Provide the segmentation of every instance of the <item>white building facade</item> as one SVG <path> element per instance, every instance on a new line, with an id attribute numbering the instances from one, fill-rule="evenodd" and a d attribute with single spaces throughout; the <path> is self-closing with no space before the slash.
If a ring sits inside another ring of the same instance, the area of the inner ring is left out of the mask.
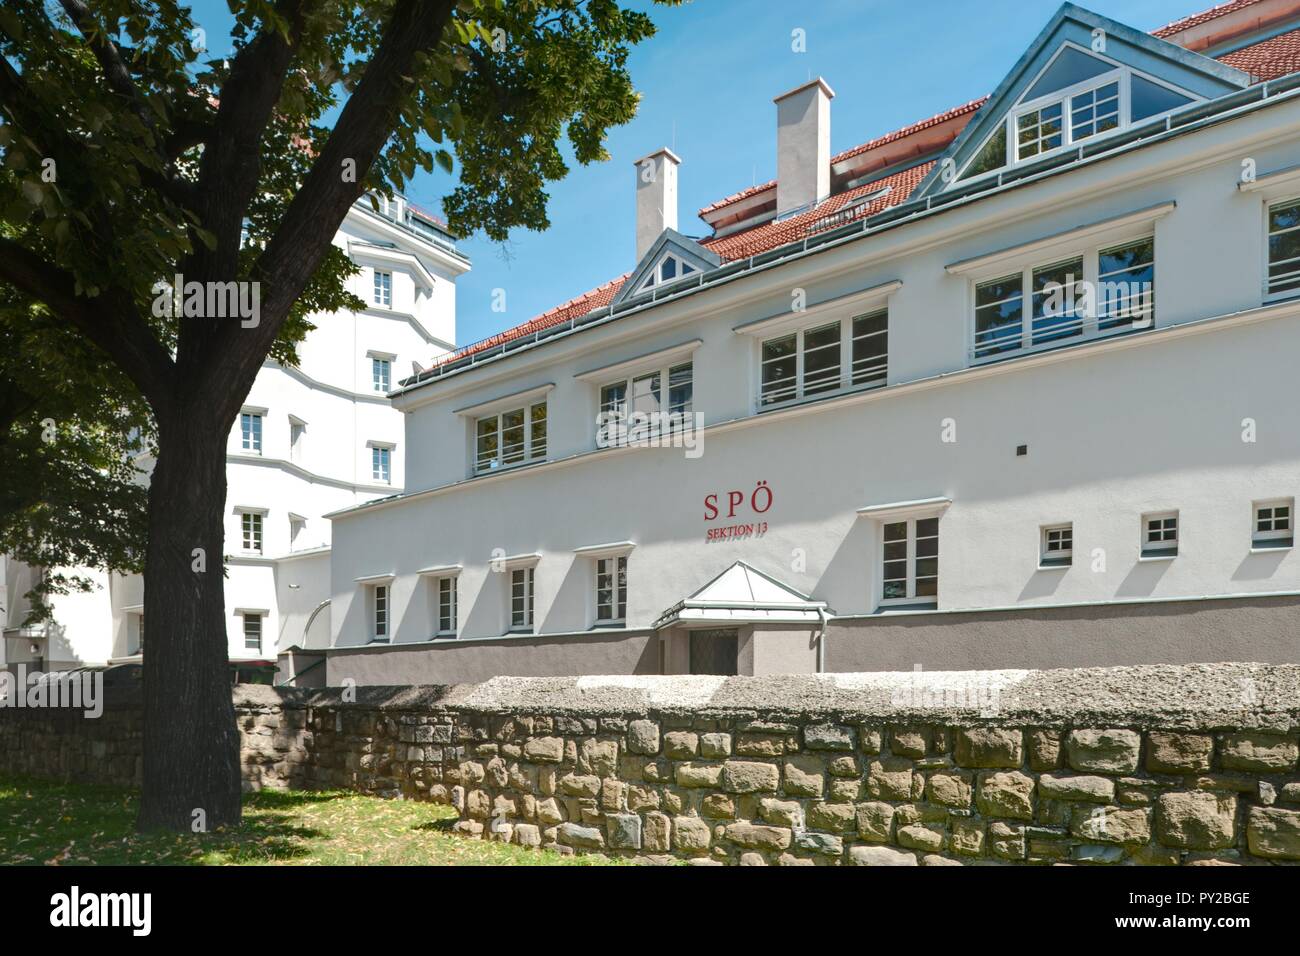
<path id="1" fill-rule="evenodd" d="M 713 234 L 693 240 L 676 231 L 677 157 L 664 149 L 637 162 L 638 262 L 629 275 L 405 382 L 393 402 L 405 414 L 406 492 L 334 512 L 328 682 L 397 683 L 479 680 L 499 674 L 740 673 L 1039 667 L 1212 660 L 1300 660 L 1300 560 L 1293 551 L 1295 498 L 1300 487 L 1300 375 L 1300 76 L 1284 51 L 1300 49 L 1300 3 L 1234 3 L 1149 35 L 1067 3 L 990 97 L 831 156 L 831 86 L 819 79 L 777 98 L 779 181 L 746 190 L 700 211 Z"/>
<path id="2" fill-rule="evenodd" d="M 228 440 L 225 588 L 231 661 L 237 665 L 270 664 L 284 648 L 327 645 L 331 528 L 326 513 L 402 492 L 407 472 L 402 417 L 387 396 L 402 376 L 455 348 L 455 281 L 470 265 L 440 221 L 398 197 L 373 209 L 367 197 L 351 208 L 334 241 L 359 268 L 348 288 L 368 306 L 361 312 L 311 316 L 314 328 L 298 346 L 299 364 L 291 368 L 268 360 L 259 374 Z M 5 664 L 28 663 L 54 668 L 137 660 L 147 642 L 141 578 L 88 573 L 97 589 L 53 598 L 53 622 L 26 628 L 26 594 L 39 570 L 1 559 L 5 597 Z"/>

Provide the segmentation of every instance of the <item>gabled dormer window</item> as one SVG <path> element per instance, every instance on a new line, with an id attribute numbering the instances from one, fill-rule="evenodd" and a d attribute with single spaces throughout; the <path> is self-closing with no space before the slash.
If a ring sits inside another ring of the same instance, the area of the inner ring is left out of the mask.
<path id="1" fill-rule="evenodd" d="M 1060 49 L 982 145 L 958 178 L 967 179 L 1030 161 L 1119 130 L 1194 102 L 1193 97 L 1155 78 L 1142 75 L 1126 65 L 1066 43 Z"/>
<path id="2" fill-rule="evenodd" d="M 657 264 L 655 268 L 651 270 L 637 290 L 639 292 L 691 275 L 697 271 L 694 266 L 684 260 L 672 254 L 666 254 Z"/>

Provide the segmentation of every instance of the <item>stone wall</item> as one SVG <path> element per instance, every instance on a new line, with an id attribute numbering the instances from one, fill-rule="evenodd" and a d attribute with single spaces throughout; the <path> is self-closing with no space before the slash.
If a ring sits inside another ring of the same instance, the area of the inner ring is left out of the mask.
<path id="1" fill-rule="evenodd" d="M 316 691 L 240 688 L 237 692 L 247 787 L 346 788 L 383 796 L 450 802 L 461 812 L 457 829 L 468 836 L 665 862 L 678 859 L 704 864 L 870 865 L 1295 863 L 1300 861 L 1300 667 L 1233 664 L 1079 670 L 742 678 L 693 677 L 500 679 L 477 685 Z M 53 726 L 47 713 L 0 710 L 0 768 L 93 780 L 119 776 L 134 745 L 102 728 L 139 726 L 127 708 L 110 710 L 97 722 Z"/>

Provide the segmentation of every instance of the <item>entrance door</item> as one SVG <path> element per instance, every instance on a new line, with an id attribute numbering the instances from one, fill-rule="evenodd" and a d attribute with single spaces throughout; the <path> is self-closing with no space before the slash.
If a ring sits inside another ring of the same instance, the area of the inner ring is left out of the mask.
<path id="1" fill-rule="evenodd" d="M 718 675 L 733 676 L 738 674 L 738 631 L 734 629 L 689 631 L 690 647 L 690 674 L 695 675 Z"/>

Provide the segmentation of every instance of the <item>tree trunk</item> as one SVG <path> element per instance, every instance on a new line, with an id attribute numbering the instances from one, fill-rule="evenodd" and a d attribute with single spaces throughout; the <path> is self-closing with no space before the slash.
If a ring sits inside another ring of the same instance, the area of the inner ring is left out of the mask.
<path id="1" fill-rule="evenodd" d="M 239 824 L 241 809 L 239 738 L 232 701 L 224 595 L 223 524 L 226 496 L 226 441 L 230 422 L 217 421 L 216 409 L 189 406 L 158 417 L 159 454 L 150 485 L 148 526 L 149 534 L 144 581 L 145 650 L 144 655 L 143 796 L 136 827 L 194 833 Z"/>

